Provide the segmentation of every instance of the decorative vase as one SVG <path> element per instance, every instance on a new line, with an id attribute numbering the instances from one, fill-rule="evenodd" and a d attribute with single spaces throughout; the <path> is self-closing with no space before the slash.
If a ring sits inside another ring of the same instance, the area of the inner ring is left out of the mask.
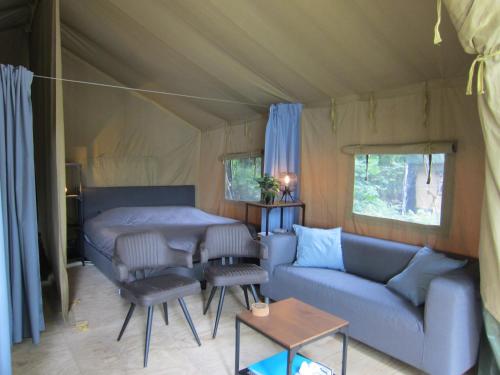
<path id="1" fill-rule="evenodd" d="M 261 202 L 265 203 L 266 204 L 273 204 L 275 199 L 275 195 L 272 191 L 264 190 L 261 193 Z"/>

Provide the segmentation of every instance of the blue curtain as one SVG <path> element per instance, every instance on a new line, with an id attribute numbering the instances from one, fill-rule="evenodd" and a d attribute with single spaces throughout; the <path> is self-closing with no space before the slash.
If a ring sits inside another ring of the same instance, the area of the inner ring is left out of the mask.
<path id="1" fill-rule="evenodd" d="M 0 288 L 8 288 L 7 298 L 2 292 L 0 305 L 9 307 L 9 320 L 8 325 L 1 321 L 2 340 L 5 331 L 9 331 L 11 342 L 16 343 L 27 337 L 32 337 L 34 344 L 40 341 L 40 333 L 44 328 L 40 275 L 34 165 L 33 132 L 33 122 L 31 98 L 31 85 L 33 73 L 23 67 L 15 67 L 1 64 L 0 77 L 0 170 L 1 220 L 3 232 L 3 242 L 0 247 L 0 256 L 6 260 L 6 267 L 0 267 L 0 281 L 7 279 L 7 285 L 1 285 Z M 0 353 L 3 362 L 5 353 Z M 6 350 L 2 342 L 2 351 Z"/>
<path id="2" fill-rule="evenodd" d="M 264 173 L 277 177 L 284 172 L 295 173 L 299 178 L 300 174 L 300 124 L 301 120 L 302 104 L 277 104 L 271 106 L 266 131 L 265 142 Z M 283 228 L 290 230 L 297 217 L 297 209 L 292 209 L 288 208 L 284 210 Z M 280 209 L 274 209 L 271 213 L 269 220 L 269 230 L 271 231 L 280 227 Z M 298 182 L 295 190 L 292 194 L 295 199 L 299 198 L 300 187 Z M 263 211 L 262 220 L 262 231 L 265 231 L 266 225 L 266 218 L 265 211 Z"/>
<path id="3" fill-rule="evenodd" d="M 0 374 L 11 374 L 11 354 L 10 350 L 11 346 L 11 341 L 10 330 L 5 328 L 10 326 L 10 319 L 8 303 L 9 299 L 7 272 L 7 254 L 5 245 L 4 234 L 3 215 L 0 215 L 0 327 L 3 327 L 0 330 Z M 3 212 L 2 200 L 0 200 L 0 212 Z M 1 194 L 1 187 L 0 189 L 0 196 Z"/>

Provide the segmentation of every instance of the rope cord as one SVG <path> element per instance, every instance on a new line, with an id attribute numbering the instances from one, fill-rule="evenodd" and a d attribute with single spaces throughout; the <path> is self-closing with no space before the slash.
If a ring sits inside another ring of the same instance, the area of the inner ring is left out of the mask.
<path id="1" fill-rule="evenodd" d="M 137 88 L 108 84 L 96 82 L 92 82 L 77 80 L 62 78 L 40 75 L 34 75 L 34 77 L 39 78 L 74 83 L 85 84 L 93 86 L 112 88 L 124 90 L 142 92 L 173 96 L 199 100 L 211 101 L 232 104 L 236 104 L 267 108 L 267 105 L 232 100 L 220 98 L 215 98 L 198 96 L 178 93 L 160 91 L 158 90 L 153 90 Z"/>

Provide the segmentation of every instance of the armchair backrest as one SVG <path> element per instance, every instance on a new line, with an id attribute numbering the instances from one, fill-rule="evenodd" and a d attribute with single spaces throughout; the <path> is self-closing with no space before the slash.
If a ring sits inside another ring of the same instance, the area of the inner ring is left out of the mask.
<path id="1" fill-rule="evenodd" d="M 124 234 L 119 236 L 116 241 L 114 261 L 124 264 L 129 272 L 140 270 L 158 268 L 158 267 L 181 266 L 192 267 L 192 256 L 190 253 L 171 249 L 168 244 L 163 234 L 159 232 L 152 231 L 150 232 L 143 232 Z"/>
<path id="2" fill-rule="evenodd" d="M 258 258 L 265 257 L 266 254 L 261 251 L 261 244 L 253 239 L 248 229 L 244 224 L 237 223 L 235 224 L 214 225 L 207 228 L 205 240 L 201 250 L 201 261 L 205 262 L 211 259 L 224 257 L 253 258 Z"/>

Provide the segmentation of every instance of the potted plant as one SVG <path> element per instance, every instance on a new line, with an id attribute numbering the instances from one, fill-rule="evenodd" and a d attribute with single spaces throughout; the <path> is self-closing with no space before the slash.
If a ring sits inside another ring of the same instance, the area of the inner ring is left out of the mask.
<path id="1" fill-rule="evenodd" d="M 274 200 L 279 193 L 280 189 L 280 183 L 278 179 L 268 174 L 264 174 L 264 176 L 256 180 L 261 190 L 261 199 L 264 203 L 269 204 L 274 203 Z"/>

